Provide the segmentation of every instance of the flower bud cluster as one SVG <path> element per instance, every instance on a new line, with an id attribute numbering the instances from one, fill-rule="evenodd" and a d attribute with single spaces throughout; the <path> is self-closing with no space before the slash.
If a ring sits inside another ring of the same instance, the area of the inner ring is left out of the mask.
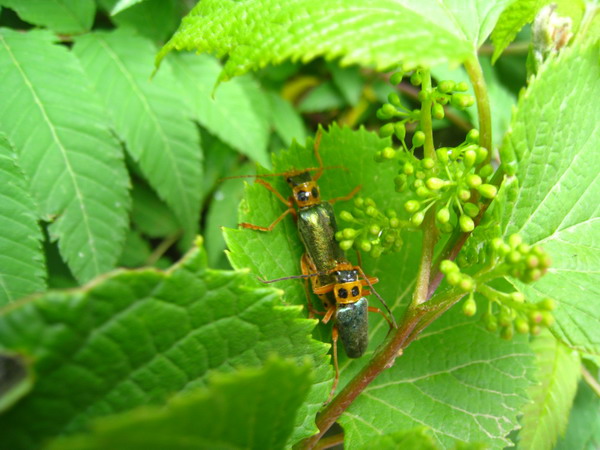
<path id="1" fill-rule="evenodd" d="M 345 251 L 351 248 L 368 253 L 375 259 L 385 252 L 398 251 L 402 248 L 403 242 L 401 236 L 401 230 L 409 224 L 405 221 L 401 221 L 394 210 L 380 211 L 373 199 L 358 197 L 354 199 L 352 210 L 343 210 L 338 217 L 351 225 L 337 232 L 335 236 L 340 243 L 340 247 Z"/>
<path id="2" fill-rule="evenodd" d="M 488 157 L 488 150 L 478 145 L 479 133 L 472 129 L 468 134 L 465 142 L 454 148 L 443 147 L 436 150 L 437 158 L 417 158 L 412 151 L 396 150 L 390 147 L 376 153 L 375 160 L 379 162 L 390 160 L 399 161 L 400 169 L 394 180 L 397 192 L 410 191 L 411 195 L 404 205 L 406 212 L 410 214 L 410 221 L 413 226 L 420 226 L 428 209 L 437 204 L 436 223 L 441 232 L 451 232 L 457 225 L 463 232 L 471 232 L 474 228 L 475 224 L 473 219 L 478 216 L 484 201 L 495 198 L 498 188 L 487 182 L 493 173 L 492 165 L 480 165 Z M 413 136 L 413 147 L 423 145 L 424 137 L 419 135 L 420 131 Z"/>
<path id="3" fill-rule="evenodd" d="M 462 306 L 463 313 L 470 317 L 476 314 L 478 307 L 475 295 L 477 293 L 484 297 L 487 303 L 482 319 L 487 329 L 492 332 L 499 330 L 502 338 L 511 339 L 515 333 L 538 335 L 542 328 L 552 326 L 554 319 L 552 312 L 555 308 L 555 303 L 552 299 L 546 298 L 536 303 L 526 302 L 525 296 L 519 291 L 508 293 L 498 291 L 487 284 L 494 279 L 505 276 L 513 276 L 524 282 L 533 282 L 545 273 L 551 262 L 546 252 L 539 246 L 531 246 L 524 243 L 519 235 L 511 235 L 506 243 L 500 238 L 492 240 L 486 253 L 489 262 L 485 269 L 472 276 L 462 273 L 458 265 L 448 259 L 441 262 L 440 269 L 445 275 L 448 283 L 469 294 Z"/>

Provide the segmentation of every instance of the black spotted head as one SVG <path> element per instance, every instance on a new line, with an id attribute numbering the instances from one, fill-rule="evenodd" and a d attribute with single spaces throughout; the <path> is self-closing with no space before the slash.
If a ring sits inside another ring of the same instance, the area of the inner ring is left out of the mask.
<path id="1" fill-rule="evenodd" d="M 357 302 L 362 296 L 362 285 L 359 279 L 358 272 L 353 269 L 351 270 L 339 270 L 333 273 L 336 279 L 334 287 L 334 295 L 338 304 L 349 304 Z"/>

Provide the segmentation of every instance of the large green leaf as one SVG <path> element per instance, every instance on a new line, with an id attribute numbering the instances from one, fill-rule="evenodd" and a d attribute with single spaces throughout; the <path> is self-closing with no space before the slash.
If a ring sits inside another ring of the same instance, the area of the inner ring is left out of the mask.
<path id="1" fill-rule="evenodd" d="M 33 24 L 47 27 L 59 33 L 68 34 L 75 34 L 88 31 L 92 26 L 96 10 L 96 5 L 94 0 L 0 0 L 0 5 L 14 9 L 22 20 Z"/>
<path id="2" fill-rule="evenodd" d="M 524 391 L 529 383 L 531 356 L 524 340 L 502 341 L 460 314 L 452 313 L 406 351 L 393 368 L 383 372 L 355 402 L 340 420 L 345 430 L 347 448 L 368 445 L 373 436 L 395 433 L 423 425 L 432 428 L 434 437 L 445 446 L 453 445 L 455 438 L 463 441 L 482 440 L 496 447 L 509 443 L 503 436 L 518 426 L 516 416 L 525 400 Z M 334 168 L 325 172 L 319 181 L 323 198 L 328 199 L 345 195 L 357 185 L 363 184 L 362 194 L 372 198 L 382 209 L 393 208 L 401 212 L 402 197 L 393 193 L 393 179 L 397 172 L 395 165 L 381 165 L 373 162 L 373 154 L 389 145 L 389 141 L 365 130 L 353 131 L 335 126 L 323 136 L 320 149 L 325 166 L 343 165 L 349 169 L 347 173 Z M 266 233 L 250 230 L 226 230 L 226 239 L 230 249 L 230 260 L 235 268 L 251 268 L 252 274 L 268 279 L 300 274 L 299 260 L 303 250 L 292 217 L 283 220 L 272 232 Z M 381 278 L 376 288 L 398 316 L 409 300 L 414 283 L 420 249 L 419 233 L 405 235 L 405 245 L 401 254 L 385 256 L 376 260 L 363 256 L 363 267 L 366 272 Z M 240 220 L 264 226 L 272 222 L 287 208 L 259 183 L 247 188 L 246 198 L 240 208 Z M 387 333 L 388 327 L 378 315 L 373 315 L 370 319 L 370 345 L 366 355 L 357 360 L 347 359 L 340 348 L 341 387 L 368 361 Z M 274 171 L 280 172 L 293 168 L 314 167 L 316 163 L 310 139 L 305 149 L 297 145 L 276 155 L 273 163 Z M 306 303 L 302 280 L 289 280 L 276 284 L 285 291 L 284 301 L 295 304 Z M 268 179 L 286 198 L 290 190 L 280 176 Z M 322 340 L 331 341 L 329 328 L 320 326 Z M 336 211 L 349 207 L 348 203 L 338 203 Z"/>
<path id="3" fill-rule="evenodd" d="M 27 182 L 23 174 L 17 165 L 14 150 L 4 135 L 0 133 L 0 228 L 2 232 L 2 238 L 0 242 L 0 306 L 32 293 L 39 292 L 45 289 L 45 264 L 41 246 L 42 234 L 37 222 L 36 211 L 36 206 L 28 191 Z"/>
<path id="4" fill-rule="evenodd" d="M 434 64 L 445 61 L 462 62 L 483 42 L 493 27 L 507 0 L 476 0 L 467 6 L 460 0 L 429 1 L 416 2 L 408 0 L 375 0 L 368 2 L 360 0 L 295 0 L 284 2 L 273 0 L 250 0 L 234 2 L 223 0 L 206 0 L 199 3 L 184 19 L 178 31 L 160 53 L 158 60 L 173 49 L 191 49 L 228 57 L 221 79 L 226 79 L 269 64 L 278 64 L 288 59 L 308 61 L 318 56 L 324 56 L 329 59 L 340 58 L 343 65 L 354 64 L 371 65 L 381 70 L 402 62 L 409 66 Z"/>
<path id="5" fill-rule="evenodd" d="M 600 303 L 594 300 L 600 297 L 600 205 L 598 194 L 600 190 L 600 135 L 598 128 L 600 113 L 595 100 L 600 94 L 599 45 L 583 49 L 572 49 L 546 65 L 521 98 L 509 132 L 501 150 L 504 161 L 513 158 L 516 162 L 516 176 L 521 187 L 512 209 L 508 211 L 503 224 L 506 236 L 518 232 L 531 244 L 541 243 L 552 257 L 554 265 L 543 278 L 531 286 L 519 284 L 519 288 L 532 300 L 546 296 L 554 298 L 560 303 L 555 315 L 557 322 L 551 331 L 570 346 L 600 355 Z"/>
<path id="6" fill-rule="evenodd" d="M 213 92 L 216 81 L 221 70 L 221 66 L 217 60 L 207 55 L 180 54 L 168 59 L 173 65 L 175 76 L 186 91 L 181 95 L 188 100 L 193 111 L 195 119 L 225 143 L 263 165 L 268 165 L 267 145 L 269 133 L 269 106 L 264 94 L 254 80 L 249 77 L 241 78 L 224 85 Z"/>
<path id="7" fill-rule="evenodd" d="M 13 449 L 32 448 L 58 435 L 83 431 L 90 419 L 150 404 L 163 404 L 168 397 L 205 385 L 209 373 L 230 372 L 241 366 L 259 366 L 275 353 L 301 363 L 308 357 L 316 368 L 311 393 L 320 399 L 326 398 L 332 373 L 326 363 L 326 347 L 309 338 L 314 322 L 299 319 L 297 309 L 278 306 L 278 294 L 273 289 L 250 287 L 254 282 L 247 274 L 207 270 L 205 252 L 195 248 L 183 261 L 165 273 L 153 269 L 114 272 L 83 289 L 48 293 L 0 310 L 0 351 L 20 353 L 33 362 L 36 383 L 31 393 L 0 418 L 0 430 L 3 446 Z M 310 400 L 299 409 L 295 431 L 301 438 L 313 433 L 315 407 Z"/>
<path id="8" fill-rule="evenodd" d="M 128 180 L 119 145 L 110 132 L 106 114 L 75 57 L 63 46 L 53 45 L 51 33 L 39 31 L 24 33 L 0 29 L 0 90 L 3 100 L 0 104 L 0 127 L 19 152 L 18 163 L 29 179 L 29 190 L 38 204 L 41 218 L 53 222 L 49 229 L 52 238 L 59 239 L 60 252 L 79 281 L 84 282 L 112 268 L 121 252 L 128 220 L 129 198 L 127 194 Z"/>
<path id="9" fill-rule="evenodd" d="M 243 369 L 231 374 L 220 374 L 209 378 L 209 387 L 174 399 L 163 408 L 153 407 L 141 408 L 122 415 L 99 420 L 92 434 L 58 440 L 51 448 L 58 450 L 85 450 L 115 448 L 139 449 L 160 448 L 176 450 L 225 449 L 283 449 L 293 428 L 296 413 L 306 396 L 311 385 L 311 367 L 306 365 L 299 368 L 294 362 L 276 359 L 268 361 L 263 369 Z"/>
<path id="10" fill-rule="evenodd" d="M 571 450 L 575 449 L 590 450 L 597 450 L 600 446 L 600 398 L 584 381 L 580 382 L 578 391 L 572 408 L 566 433 L 557 443 L 555 450 Z"/>
<path id="11" fill-rule="evenodd" d="M 576 393 L 578 381 L 581 375 L 579 354 L 554 338 L 551 333 L 547 331 L 534 339 L 532 348 L 536 354 L 536 377 L 539 383 L 532 386 L 529 390 L 529 397 L 532 401 L 523 408 L 522 428 L 519 433 L 519 444 L 522 449 L 549 449 L 553 447 L 559 436 L 564 433 L 568 422 L 569 414 Z"/>
<path id="12" fill-rule="evenodd" d="M 169 68 L 165 67 L 154 79 L 150 80 L 152 58 L 155 51 L 154 45 L 149 41 L 125 30 L 118 30 L 114 32 L 94 32 L 78 38 L 73 50 L 80 60 L 85 70 L 104 100 L 118 134 L 126 144 L 128 151 L 139 164 L 144 175 L 157 193 L 173 210 L 188 234 L 195 233 L 198 225 L 201 189 L 201 151 L 198 132 L 190 118 L 190 114 L 183 99 L 174 87 L 176 82 Z"/>

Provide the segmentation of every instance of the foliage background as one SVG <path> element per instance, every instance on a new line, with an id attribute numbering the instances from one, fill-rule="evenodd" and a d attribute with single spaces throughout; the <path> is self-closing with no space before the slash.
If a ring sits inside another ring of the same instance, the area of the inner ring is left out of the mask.
<path id="1" fill-rule="evenodd" d="M 348 35 L 322 32 L 310 14 L 296 26 L 306 40 L 272 48 L 254 34 L 269 31 L 275 41 L 294 35 L 263 23 L 288 16 L 273 16 L 273 2 L 205 2 L 209 40 L 189 44 L 185 26 L 171 43 L 228 57 L 226 65 L 213 56 L 171 52 L 151 80 L 155 56 L 193 5 L 185 0 L 97 0 L 57 2 L 0 0 L 0 173 L 2 177 L 0 215 L 4 238 L 0 268 L 0 411 L 1 439 L 12 448 L 104 448 L 129 438 L 131 447 L 181 440 L 181 448 L 205 446 L 279 448 L 315 433 L 314 416 L 328 392 L 332 376 L 327 354 L 330 329 L 302 318 L 303 290 L 299 282 L 280 283 L 280 291 L 260 287 L 254 276 L 270 278 L 298 274 L 301 248 L 291 219 L 267 235 L 235 229 L 239 219 L 266 225 L 281 213 L 282 205 L 265 189 L 221 177 L 254 173 L 256 163 L 276 171 L 315 165 L 310 138 L 319 124 L 337 123 L 325 132 L 321 151 L 326 165 L 345 165 L 349 172 L 327 171 L 320 183 L 328 198 L 344 195 L 357 185 L 380 205 L 401 210 L 402 196 L 389 197 L 396 168 L 375 165 L 371 154 L 391 143 L 369 131 L 380 127 L 374 113 L 392 89 L 378 71 L 403 58 L 414 64 L 432 64 L 435 79 L 469 80 L 464 70 L 450 67 L 478 49 L 490 97 L 495 151 L 517 155 L 520 185 L 501 229 L 507 235 L 519 229 L 532 242 L 543 242 L 555 259 L 555 270 L 537 286 L 517 286 L 533 298 L 550 292 L 562 301 L 555 328 L 531 344 L 523 336 L 506 343 L 457 311 L 450 311 L 409 348 L 398 365 L 383 374 L 341 418 L 348 447 L 367 447 L 377 435 L 394 442 L 410 439 L 450 448 L 458 441 L 480 442 L 497 449 L 518 440 L 526 448 L 551 448 L 561 429 L 567 428 L 556 448 L 591 448 L 599 442 L 599 399 L 580 378 L 581 359 L 592 379 L 598 372 L 598 301 L 597 265 L 598 233 L 598 109 L 588 102 L 598 96 L 598 49 L 565 54 L 522 95 L 511 123 L 511 112 L 526 81 L 524 52 L 508 53 L 491 66 L 492 47 L 484 42 L 498 20 L 510 30 L 512 8 L 522 7 L 520 21 L 542 2 L 473 2 L 476 7 L 452 25 L 449 12 L 433 11 L 430 2 L 398 14 L 365 15 Z M 410 234 L 400 255 L 365 260 L 365 271 L 382 279 L 378 289 L 400 317 L 412 290 L 420 246 L 419 235 Z M 478 120 L 475 106 L 465 112 L 449 110 L 445 119 L 434 123 L 436 144 L 455 145 Z M 357 361 L 342 359 L 342 386 L 361 368 L 387 333 L 383 322 L 373 319 L 369 355 Z M 404 101 L 416 107 L 416 90 L 406 82 L 399 87 Z M 493 39 L 498 48 L 515 37 L 498 26 Z M 335 20 L 342 23 L 357 16 L 351 1 Z M 242 11 L 262 27 L 237 28 Z M 248 54 L 232 43 L 264 42 Z M 203 234 L 205 251 L 194 246 L 195 235 Z M 517 44 L 530 39 L 527 27 L 517 38 Z M 218 79 L 242 74 L 214 89 Z M 116 267 L 143 269 L 106 274 Z M 222 225 L 230 253 L 225 257 Z M 275 180 L 280 192 L 287 192 L 282 180 Z M 232 267 L 252 273 L 220 271 Z M 268 394 L 289 392 L 290 399 Z M 333 0 L 319 6 L 335 9 Z M 522 423 L 524 430 L 508 437 Z M 386 45 L 371 45 L 386 37 Z"/>

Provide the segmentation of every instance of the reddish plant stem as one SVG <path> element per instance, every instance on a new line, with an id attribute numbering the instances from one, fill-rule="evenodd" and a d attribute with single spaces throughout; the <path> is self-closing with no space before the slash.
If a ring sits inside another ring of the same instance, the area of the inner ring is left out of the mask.
<path id="1" fill-rule="evenodd" d="M 344 433 L 340 433 L 332 436 L 325 437 L 319 441 L 315 447 L 315 450 L 323 450 L 339 445 L 343 444 L 344 440 Z"/>

